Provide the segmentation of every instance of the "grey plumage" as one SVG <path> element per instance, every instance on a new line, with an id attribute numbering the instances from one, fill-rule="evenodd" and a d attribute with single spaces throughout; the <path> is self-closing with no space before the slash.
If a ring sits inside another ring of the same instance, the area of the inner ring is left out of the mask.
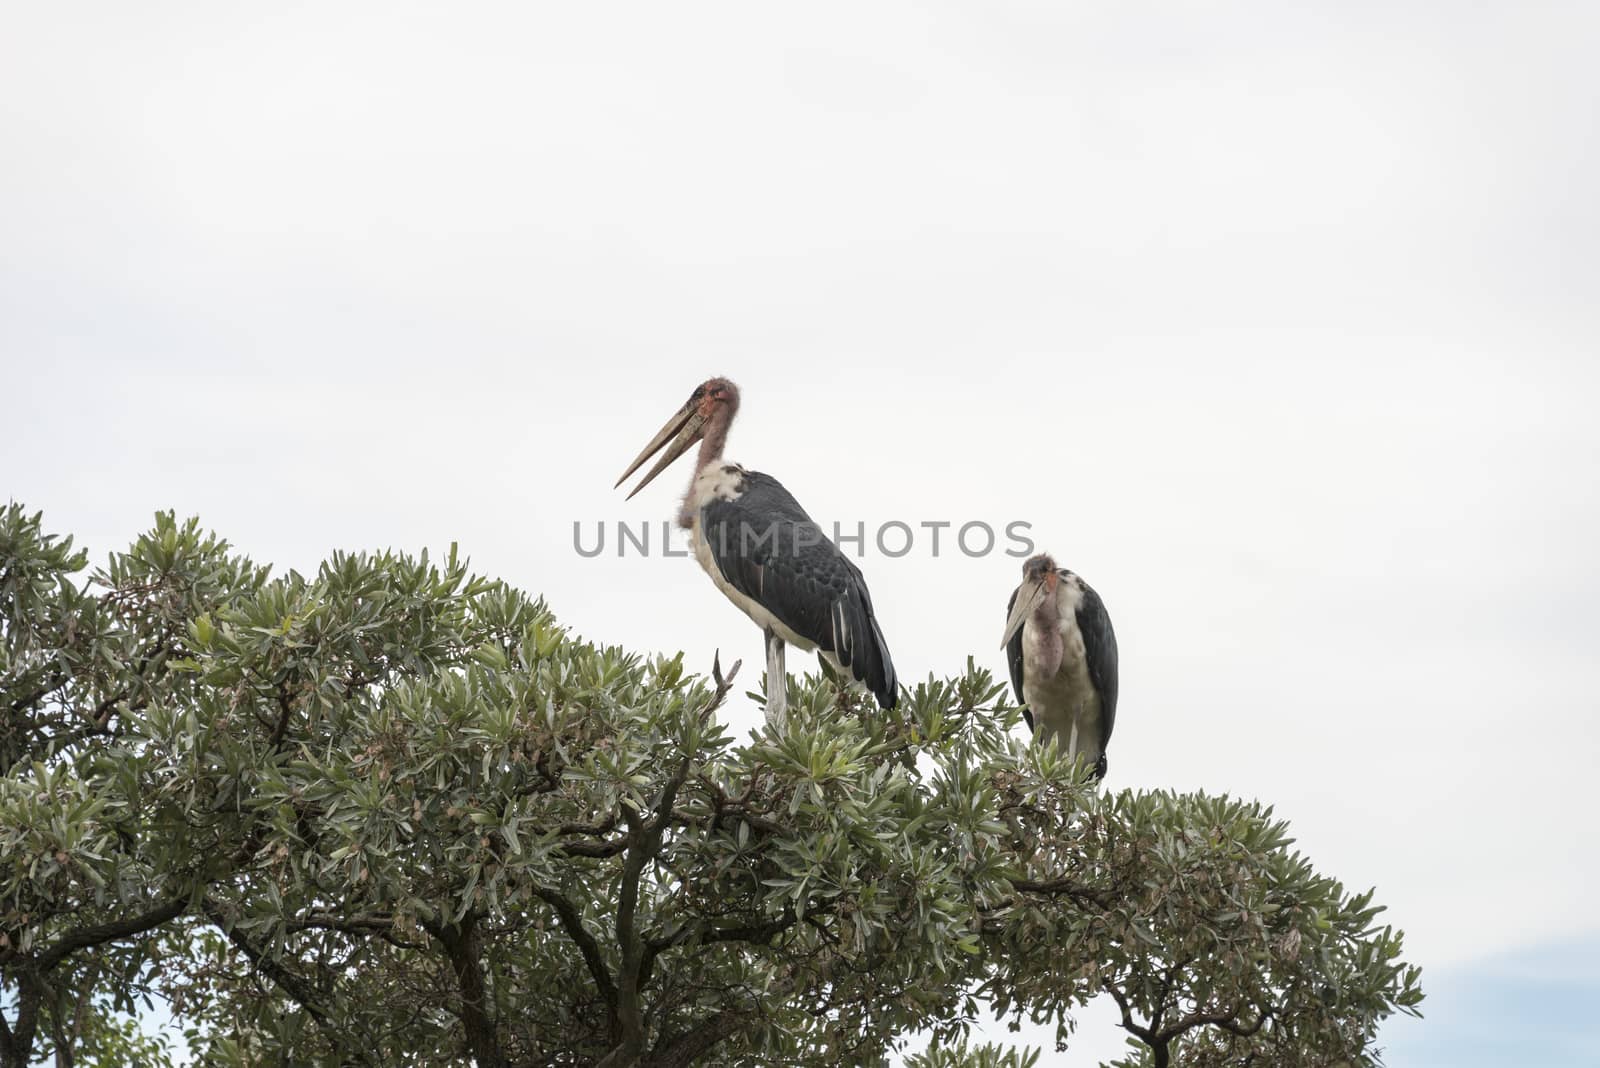
<path id="1" fill-rule="evenodd" d="M 739 469 L 740 482 L 732 499 L 713 498 L 700 509 L 700 529 L 724 581 L 768 611 L 778 622 L 825 653 L 876 697 L 882 708 L 893 708 L 897 700 L 897 684 L 891 658 L 874 614 L 871 599 L 859 569 L 825 535 L 788 491 L 771 475 Z"/>

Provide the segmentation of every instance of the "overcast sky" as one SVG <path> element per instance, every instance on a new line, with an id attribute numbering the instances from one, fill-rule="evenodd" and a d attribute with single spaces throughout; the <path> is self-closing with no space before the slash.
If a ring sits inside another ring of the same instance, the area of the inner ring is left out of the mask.
<path id="1" fill-rule="evenodd" d="M 855 4 L 65 4 L 13 5 L 0 41 L 0 488 L 102 555 L 129 542 L 160 508 L 198 516 L 258 560 L 308 570 L 333 549 L 462 545 L 478 569 L 546 594 L 563 621 L 595 640 L 761 666 L 760 634 L 687 559 L 577 555 L 572 525 L 651 522 L 653 549 L 689 475 L 687 461 L 629 503 L 610 484 L 700 379 L 725 373 L 744 390 L 729 456 L 780 478 L 823 525 L 868 525 L 863 567 L 902 681 L 959 672 L 968 655 L 1002 673 L 997 640 L 1020 561 L 918 540 L 897 559 L 869 544 L 880 523 L 1017 522 L 1104 595 L 1122 646 L 1122 690 L 1108 786 L 1228 792 L 1272 801 L 1319 867 L 1387 902 L 1430 991 L 1427 1021 L 1388 1028 L 1393 1067 L 1588 1058 L 1541 1006 L 1600 988 L 1594 896 L 1597 678 L 1600 285 L 1599 8 L 1584 3 Z M 1093 1064 L 1120 1044 L 1096 1009 L 1064 1065 Z M 1493 1005 L 1500 1045 L 1462 1040 Z"/>

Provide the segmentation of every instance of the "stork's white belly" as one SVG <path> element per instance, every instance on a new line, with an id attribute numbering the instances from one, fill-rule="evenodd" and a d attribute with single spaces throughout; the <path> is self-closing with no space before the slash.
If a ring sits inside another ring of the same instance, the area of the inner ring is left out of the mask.
<path id="1" fill-rule="evenodd" d="M 1076 624 L 1075 606 L 1064 606 L 1059 626 L 1063 645 L 1061 664 L 1055 673 L 1047 676 L 1039 669 L 1041 638 L 1034 621 L 1030 618 L 1024 626 L 1024 664 L 1023 697 L 1035 721 L 1035 732 L 1040 744 L 1048 744 L 1052 736 L 1059 736 L 1057 745 L 1065 751 L 1076 725 L 1076 749 L 1086 764 L 1093 765 L 1103 753 L 1103 728 L 1100 699 L 1090 680 L 1082 636 Z"/>
<path id="2" fill-rule="evenodd" d="M 709 464 L 696 478 L 685 504 L 686 511 L 692 516 L 691 535 L 696 559 L 720 591 L 763 630 L 771 630 L 786 642 L 808 652 L 815 648 L 815 644 L 797 634 L 776 618 L 758 601 L 732 586 L 723 576 L 703 531 L 700 517 L 701 509 L 714 499 L 736 500 L 740 494 L 737 488 L 744 472 L 737 464 Z"/>

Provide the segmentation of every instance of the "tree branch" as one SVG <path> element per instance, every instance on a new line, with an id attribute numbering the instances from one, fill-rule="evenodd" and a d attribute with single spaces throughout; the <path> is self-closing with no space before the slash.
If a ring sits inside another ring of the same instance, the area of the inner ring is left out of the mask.
<path id="1" fill-rule="evenodd" d="M 625 808 L 624 814 L 629 826 L 629 844 L 621 877 L 617 916 L 616 935 L 621 954 L 615 993 L 615 1022 L 614 1047 L 600 1063 L 598 1068 L 622 1068 L 633 1063 L 643 1051 L 645 1036 L 639 996 L 639 985 L 644 947 L 634 928 L 642 871 L 654 852 L 652 844 L 659 844 L 659 821 L 647 823 L 631 809 Z M 676 772 L 662 792 L 669 806 L 676 791 L 674 780 L 680 781 Z M 686 772 L 686 759 L 680 763 L 679 772 Z"/>
<path id="2" fill-rule="evenodd" d="M 283 924 L 285 931 L 295 931 L 328 930 L 351 935 L 365 934 L 377 936 L 387 943 L 401 949 L 414 950 L 426 948 L 423 944 L 405 940 L 394 933 L 394 919 L 388 916 L 358 916 L 346 918 L 322 914 L 312 914 L 305 917 L 285 920 Z"/>
<path id="3" fill-rule="evenodd" d="M 367 1051 L 358 1046 L 347 1048 L 343 1040 L 343 1031 L 335 1025 L 314 987 L 306 980 L 264 953 L 249 941 L 245 933 L 229 926 L 220 907 L 208 898 L 202 905 L 203 914 L 251 964 L 253 968 L 268 979 L 306 1012 L 344 1056 L 354 1056 L 363 1063 L 372 1063 Z"/>
<path id="4" fill-rule="evenodd" d="M 18 1003 L 16 1024 L 12 1028 L 0 1023 L 0 1061 L 0 1068 L 28 1068 L 31 1058 L 38 1011 L 43 994 L 42 986 L 36 974 L 24 973 L 18 977 Z"/>
<path id="5" fill-rule="evenodd" d="M 282 683 L 277 686 L 277 699 L 280 710 L 280 715 L 267 742 L 273 749 L 277 749 L 285 739 L 292 715 L 292 702 Z"/>
<path id="6" fill-rule="evenodd" d="M 534 895 L 551 906 L 568 937 L 577 945 L 602 997 L 608 1006 L 608 1012 L 614 1017 L 617 999 L 616 988 L 597 941 L 584 926 L 578 910 L 568 899 L 556 892 L 535 886 L 532 891 Z"/>
<path id="7" fill-rule="evenodd" d="M 564 843 L 556 847 L 553 851 L 558 856 L 604 859 L 622 854 L 628 847 L 628 841 L 626 837 L 616 839 L 593 842 L 580 842 Z"/>
<path id="8" fill-rule="evenodd" d="M 658 1041 L 642 1064 L 642 1068 L 686 1068 L 719 1043 L 734 1033 L 748 1014 L 743 1007 L 723 1009 L 692 1027 L 687 1031 L 671 1037 L 664 1036 Z"/>
<path id="9" fill-rule="evenodd" d="M 1159 1033 L 1157 1037 L 1169 1039 L 1174 1038 L 1194 1028 L 1208 1024 L 1216 1026 L 1239 1037 L 1251 1037 L 1259 1031 L 1271 1013 L 1265 1011 L 1259 1014 L 1253 1025 L 1244 1025 L 1237 1022 L 1238 1013 L 1217 1011 L 1208 1013 L 1197 1011 L 1189 1014 Z"/>
<path id="10" fill-rule="evenodd" d="M 428 927 L 445 949 L 460 988 L 462 1003 L 461 1018 L 466 1031 L 467 1042 L 478 1068 L 508 1068 L 509 1062 L 500 1046 L 497 1023 L 489 1007 L 486 988 L 479 958 L 476 915 L 469 910 L 460 924 L 435 924 Z"/>
<path id="11" fill-rule="evenodd" d="M 58 670 L 45 685 L 26 696 L 14 700 L 10 706 L 12 712 L 19 713 L 27 710 L 36 703 L 63 686 L 68 681 L 68 677 L 65 673 Z"/>
<path id="12" fill-rule="evenodd" d="M 1101 908 L 1111 908 L 1115 902 L 1113 896 L 1106 892 L 1086 887 L 1066 877 L 1044 881 L 1036 881 L 1024 879 L 1010 879 L 1013 888 L 1019 892 L 1066 896 L 1075 900 L 1086 901 Z"/>
<path id="13" fill-rule="evenodd" d="M 1111 995 L 1120 1010 L 1121 1018 L 1121 1026 L 1136 1037 L 1148 1044 L 1153 1044 L 1154 1036 L 1148 1028 L 1141 1026 L 1134 1021 L 1130 1005 L 1126 997 L 1119 988 L 1107 980 L 1102 980 L 1102 988 Z"/>
<path id="14" fill-rule="evenodd" d="M 73 952 L 146 932 L 179 916 L 185 911 L 189 900 L 188 894 L 172 899 L 141 914 L 124 919 L 84 928 L 66 935 L 34 958 L 33 965 L 41 973 L 52 969 Z"/>
<path id="15" fill-rule="evenodd" d="M 762 923 L 715 929 L 701 934 L 697 941 L 699 945 L 735 942 L 763 945 L 798 921 L 793 909 L 787 909 L 782 917 Z M 652 973 L 655 961 L 659 953 L 693 939 L 693 928 L 683 925 L 669 935 L 646 940 L 641 965 L 641 987 L 647 984 Z"/>
<path id="16" fill-rule="evenodd" d="M 646 864 L 659 852 L 664 833 L 672 819 L 677 793 L 688 778 L 692 764 L 690 755 L 685 754 L 665 783 L 654 807 L 654 817 L 646 822 L 641 813 L 624 804 L 621 811 L 628 825 L 627 846 L 619 892 L 616 932 L 621 955 L 616 984 L 614 1048 L 599 1063 L 599 1068 L 621 1068 L 634 1063 L 643 1053 L 646 1035 L 640 996 L 646 946 L 635 927 L 640 881 Z M 725 701 L 742 662 L 736 662 L 725 677 L 722 673 L 719 654 L 714 654 L 712 673 L 716 690 L 698 715 L 706 719 Z"/>

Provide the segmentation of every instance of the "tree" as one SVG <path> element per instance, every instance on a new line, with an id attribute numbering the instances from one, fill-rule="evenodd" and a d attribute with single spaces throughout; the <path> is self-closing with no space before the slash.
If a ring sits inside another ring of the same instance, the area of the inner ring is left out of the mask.
<path id="1" fill-rule="evenodd" d="M 126 1022 L 140 999 L 165 999 L 203 1060 L 228 1063 L 564 1065 L 877 1064 L 912 1031 L 932 1030 L 936 1046 L 913 1065 L 1027 1065 L 1033 1055 L 965 1043 L 985 1004 L 1006 1018 L 1054 1021 L 1065 1043 L 1075 1007 L 1106 993 L 1137 1045 L 1124 1065 L 1374 1064 L 1378 1022 L 1420 1004 L 1418 977 L 1367 894 L 1351 895 L 1293 851 L 1286 825 L 1257 803 L 1199 794 L 1102 792 L 1059 755 L 1021 742 L 1002 688 L 981 668 L 915 686 L 891 715 L 823 677 L 793 682 L 788 724 L 736 743 L 718 721 L 738 668 L 692 676 L 679 657 L 643 657 L 571 636 L 539 600 L 470 573 L 458 556 L 334 555 L 314 576 L 270 575 L 197 526 L 161 513 L 153 530 L 84 580 L 85 557 L 15 504 L 0 515 L 0 1065 L 91 1060 L 118 1040 L 162 1059 Z"/>

